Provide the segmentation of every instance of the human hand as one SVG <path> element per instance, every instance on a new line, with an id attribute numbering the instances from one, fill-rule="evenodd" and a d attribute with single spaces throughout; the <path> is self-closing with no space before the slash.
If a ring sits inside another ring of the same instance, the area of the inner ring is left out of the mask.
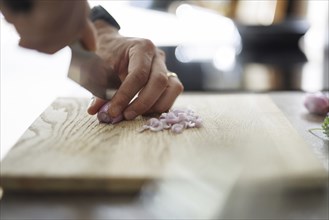
<path id="1" fill-rule="evenodd" d="M 116 93 L 111 100 L 111 106 L 108 111 L 110 117 L 115 118 L 122 116 L 128 120 L 132 120 L 137 116 L 152 113 L 160 113 L 168 110 L 173 104 L 178 95 L 183 91 L 183 86 L 177 77 L 168 77 L 168 71 L 165 64 L 165 53 L 159 49 L 149 40 L 138 38 L 129 38 L 121 36 L 114 27 L 101 20 L 98 20 L 94 22 L 97 32 L 97 38 L 98 48 L 96 52 L 99 56 L 107 62 L 109 69 L 113 69 L 115 74 L 120 78 L 121 84 Z M 96 97 L 91 103 L 88 109 L 89 114 L 96 114 L 99 110 L 107 101 Z M 137 94 L 138 96 L 134 99 Z"/>
<path id="2" fill-rule="evenodd" d="M 82 42 L 86 49 L 91 50 L 95 50 L 96 48 L 95 31 L 92 23 L 88 18 L 90 9 L 87 2 L 84 0 L 79 1 L 63 0 L 59 1 L 49 0 L 37 0 L 31 1 L 31 8 L 27 10 L 16 11 L 9 7 L 10 3 L 5 3 L 13 0 L 0 0 L 0 7 L 1 11 L 8 22 L 14 25 L 20 37 L 19 45 L 26 48 L 38 50 L 38 51 L 51 54 L 54 53 L 78 39 Z M 23 2 L 16 1 L 17 5 Z"/>

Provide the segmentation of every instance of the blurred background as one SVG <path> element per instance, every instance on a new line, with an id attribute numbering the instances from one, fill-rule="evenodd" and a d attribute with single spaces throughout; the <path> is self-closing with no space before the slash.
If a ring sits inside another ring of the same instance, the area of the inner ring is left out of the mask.
<path id="1" fill-rule="evenodd" d="M 91 0 L 90 5 L 101 5 L 105 8 L 114 16 L 121 26 L 120 34 L 131 36 L 149 38 L 166 52 L 168 69 L 177 73 L 182 81 L 186 91 L 237 92 L 260 92 L 293 90 L 311 92 L 329 89 L 328 68 L 328 0 L 269 0 L 259 1 L 237 0 L 188 1 L 165 0 L 97 1 Z M 13 26 L 7 23 L 0 13 L 0 44 L 1 98 L 1 159 L 28 127 L 57 96 L 80 96 L 91 97 L 90 93 L 71 81 L 66 77 L 70 61 L 71 49 L 65 48 L 53 55 L 47 55 L 18 47 L 19 36 Z"/>
<path id="2" fill-rule="evenodd" d="M 122 34 L 150 38 L 167 53 L 167 64 L 169 69 L 178 73 L 187 90 L 216 91 L 242 91 L 261 92 L 283 90 L 298 90 L 309 91 L 328 90 L 329 86 L 328 71 L 328 1 L 286 0 L 252 1 L 240 0 L 196 1 L 158 0 L 146 0 L 115 3 L 160 12 L 154 17 L 150 14 L 129 15 L 113 10 L 114 16 L 123 22 Z M 89 1 L 93 4 L 102 4 L 111 9 L 111 3 Z M 135 28 L 131 29 L 125 27 L 131 27 L 130 23 L 135 23 Z"/>

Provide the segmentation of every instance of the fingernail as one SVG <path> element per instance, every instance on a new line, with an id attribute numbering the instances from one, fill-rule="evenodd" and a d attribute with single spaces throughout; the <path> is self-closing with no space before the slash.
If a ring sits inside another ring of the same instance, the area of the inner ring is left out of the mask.
<path id="1" fill-rule="evenodd" d="M 127 120 L 131 120 L 135 118 L 137 115 L 137 113 L 133 111 L 128 111 L 130 112 L 125 113 L 125 117 Z"/>
<path id="2" fill-rule="evenodd" d="M 109 113 L 111 117 L 115 118 L 116 117 L 120 117 L 118 116 L 122 114 L 122 113 L 118 107 L 111 105 L 113 106 L 109 109 Z"/>
<path id="3" fill-rule="evenodd" d="M 109 105 L 110 104 L 105 104 L 105 106 L 104 104 L 98 112 L 97 115 L 98 120 L 103 123 L 110 123 L 112 122 L 112 118 L 110 117 L 108 113 Z"/>
<path id="4" fill-rule="evenodd" d="M 104 123 L 108 123 L 106 124 L 112 123 L 112 120 L 110 116 L 105 112 L 99 112 L 97 115 L 97 117 L 99 121 L 99 122 Z"/>
<path id="5" fill-rule="evenodd" d="M 92 97 L 88 105 L 88 109 L 89 108 L 94 105 L 95 101 L 95 97 Z"/>
<path id="6" fill-rule="evenodd" d="M 120 114 L 119 116 L 113 118 L 111 122 L 113 124 L 115 124 L 123 120 L 123 115 Z"/>

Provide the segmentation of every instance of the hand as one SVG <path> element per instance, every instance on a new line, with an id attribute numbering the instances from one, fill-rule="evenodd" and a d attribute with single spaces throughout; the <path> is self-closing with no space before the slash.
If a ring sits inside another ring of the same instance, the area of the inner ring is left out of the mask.
<path id="1" fill-rule="evenodd" d="M 140 115 L 152 113 L 160 113 L 168 110 L 173 104 L 178 95 L 183 91 L 183 86 L 177 77 L 168 77 L 167 74 L 168 71 L 165 64 L 165 56 L 164 52 L 154 46 L 152 42 L 148 40 L 139 38 L 129 38 L 121 36 L 114 27 L 101 20 L 98 20 L 94 23 L 97 31 L 97 38 L 98 48 L 95 52 L 107 62 L 110 69 L 111 67 L 121 80 L 121 84 L 116 93 L 111 100 L 111 106 L 109 110 L 109 115 L 114 118 L 123 115 L 126 120 L 131 120 Z M 99 98 L 95 98 L 88 108 L 88 113 L 92 114 L 96 114 L 101 107 L 108 101 Z M 138 96 L 134 99 L 137 94 Z"/>
<path id="2" fill-rule="evenodd" d="M 59 1 L 49 0 L 40 0 L 36 1 L 32 1 L 32 8 L 28 11 L 14 11 L 6 5 L 5 1 L 0 1 L 0 7 L 1 11 L 8 22 L 14 25 L 20 37 L 19 45 L 26 48 L 38 50 L 38 51 L 51 54 L 56 52 L 76 40 L 81 39 L 82 44 L 89 50 L 95 50 L 96 48 L 95 31 L 92 23 L 88 18 L 90 9 L 86 1 L 81 1 L 63 0 Z"/>

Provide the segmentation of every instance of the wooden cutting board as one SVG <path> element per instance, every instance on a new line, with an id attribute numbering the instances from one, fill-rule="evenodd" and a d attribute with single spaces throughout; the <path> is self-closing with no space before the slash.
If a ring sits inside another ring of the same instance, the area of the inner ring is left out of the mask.
<path id="1" fill-rule="evenodd" d="M 86 113 L 88 99 L 68 98 L 57 98 L 29 128 L 1 162 L 1 185 L 5 190 L 60 191 L 98 191 L 125 192 L 136 191 L 147 181 L 171 177 L 180 178 L 172 164 L 181 162 L 186 167 L 196 164 L 203 164 L 199 172 L 210 171 L 212 178 L 224 174 L 216 171 L 216 167 L 226 167 L 219 164 L 224 155 L 228 155 L 245 170 L 242 176 L 246 176 L 250 179 L 268 179 L 283 178 L 294 184 L 312 184 L 326 181 L 328 176 L 326 172 L 309 148 L 299 136 L 282 113 L 267 95 L 243 94 L 222 95 L 214 94 L 182 94 L 175 103 L 175 107 L 189 107 L 195 110 L 204 120 L 202 128 L 195 128 L 186 130 L 181 134 L 176 135 L 167 130 L 162 132 L 155 133 L 150 131 L 139 133 L 138 131 L 147 119 L 140 117 L 133 121 L 127 121 L 114 125 L 100 124 L 95 116 L 91 116 Z"/>

